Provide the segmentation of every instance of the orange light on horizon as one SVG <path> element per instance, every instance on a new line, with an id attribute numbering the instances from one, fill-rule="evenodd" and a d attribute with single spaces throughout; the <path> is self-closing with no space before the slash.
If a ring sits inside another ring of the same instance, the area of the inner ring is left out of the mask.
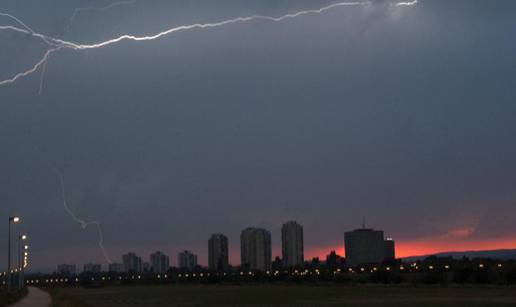
<path id="1" fill-rule="evenodd" d="M 449 252 L 459 252 L 506 249 L 516 249 L 516 239 L 511 238 L 494 240 L 448 240 L 439 240 L 437 237 L 425 240 L 417 241 L 396 241 L 396 258 L 403 258 L 415 256 L 421 256 Z M 344 257 L 345 256 L 344 245 L 343 243 L 337 247 L 321 247 L 305 251 L 305 254 L 308 260 L 318 256 L 321 261 L 325 260 L 327 255 L 332 251 L 336 251 L 337 254 Z"/>

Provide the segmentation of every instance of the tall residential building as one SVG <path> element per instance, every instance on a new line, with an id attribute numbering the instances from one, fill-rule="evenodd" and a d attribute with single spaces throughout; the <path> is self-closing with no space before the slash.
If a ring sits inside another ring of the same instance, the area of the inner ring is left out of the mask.
<path id="1" fill-rule="evenodd" d="M 122 256 L 123 260 L 124 271 L 128 273 L 139 273 L 143 272 L 143 267 L 142 258 L 131 252 L 127 254 Z"/>
<path id="2" fill-rule="evenodd" d="M 179 253 L 178 256 L 178 264 L 179 268 L 184 269 L 191 270 L 196 268 L 197 266 L 197 256 L 191 252 L 187 250 L 184 251 Z"/>
<path id="3" fill-rule="evenodd" d="M 229 266 L 228 242 L 228 238 L 222 234 L 213 234 L 210 238 L 208 244 L 208 256 L 209 268 L 212 270 L 222 272 L 228 270 Z"/>
<path id="4" fill-rule="evenodd" d="M 67 276 L 73 276 L 77 274 L 76 265 L 73 265 L 61 264 L 57 266 L 57 270 L 56 273 L 60 275 Z"/>
<path id="5" fill-rule="evenodd" d="M 381 263 L 387 260 L 393 260 L 395 256 L 394 251 L 394 242 L 392 239 L 386 240 L 384 238 L 384 231 L 363 228 L 348 232 L 345 233 L 345 240 L 346 262 L 349 266 L 354 266 L 362 264 L 366 264 Z"/>
<path id="6" fill-rule="evenodd" d="M 170 267 L 170 261 L 168 256 L 163 253 L 159 251 L 156 252 L 150 255 L 150 260 L 151 270 L 155 273 L 164 273 L 168 271 Z"/>
<path id="7" fill-rule="evenodd" d="M 101 271 L 101 264 L 86 263 L 88 264 L 84 264 L 83 268 L 83 272 L 88 273 L 100 273 Z"/>
<path id="8" fill-rule="evenodd" d="M 109 267 L 108 271 L 114 273 L 123 273 L 125 271 L 124 266 L 123 264 L 119 263 L 112 263 L 108 265 L 110 266 Z"/>
<path id="9" fill-rule="evenodd" d="M 286 222 L 282 227 L 282 261 L 284 267 L 293 267 L 305 264 L 304 263 L 304 256 L 303 233 L 303 229 L 301 225 L 294 221 Z"/>
<path id="10" fill-rule="evenodd" d="M 270 232 L 264 229 L 256 228 L 247 228 L 241 232 L 241 264 L 243 268 L 254 270 L 259 270 L 263 271 L 270 270 L 271 266 L 272 251 L 271 250 L 271 236 Z"/>

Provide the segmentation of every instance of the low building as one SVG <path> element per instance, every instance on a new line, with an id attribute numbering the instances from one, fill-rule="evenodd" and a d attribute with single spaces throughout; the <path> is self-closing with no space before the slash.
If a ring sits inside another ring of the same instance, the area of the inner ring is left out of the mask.
<path id="1" fill-rule="evenodd" d="M 124 270 L 124 265 L 120 263 L 112 263 L 110 264 L 109 265 L 109 272 L 116 273 L 122 273 L 126 270 Z"/>
<path id="2" fill-rule="evenodd" d="M 335 252 L 337 251 L 331 251 L 326 257 L 326 262 L 325 262 L 328 269 L 333 271 L 341 267 L 344 261 L 342 257 Z"/>
<path id="3" fill-rule="evenodd" d="M 83 268 L 83 272 L 86 273 L 101 273 L 102 269 L 101 268 L 101 264 L 87 263 L 88 264 L 84 264 Z"/>
<path id="4" fill-rule="evenodd" d="M 395 252 L 394 241 L 391 239 L 385 240 L 383 231 L 365 228 L 361 228 L 350 232 L 346 232 L 344 236 L 346 257 L 346 264 L 350 266 L 356 266 L 362 264 L 378 264 L 388 260 L 393 260 L 395 257 Z"/>
<path id="5" fill-rule="evenodd" d="M 62 276 L 73 276 L 77 274 L 76 265 L 60 264 L 57 266 L 57 270 L 56 273 Z"/>
<path id="6" fill-rule="evenodd" d="M 143 265 L 142 258 L 138 256 L 134 253 L 131 252 L 127 254 L 122 256 L 123 260 L 124 271 L 127 273 L 139 273 L 143 272 Z"/>
<path id="7" fill-rule="evenodd" d="M 142 266 L 143 272 L 150 272 L 151 268 L 151 264 L 148 262 L 143 262 Z"/>
<path id="8" fill-rule="evenodd" d="M 184 251 L 179 253 L 178 256 L 178 267 L 181 269 L 192 270 L 196 268 L 197 266 L 197 256 L 190 251 L 186 250 Z"/>
<path id="9" fill-rule="evenodd" d="M 159 251 L 156 252 L 150 255 L 150 259 L 151 271 L 155 273 L 163 273 L 167 272 L 170 268 L 170 261 L 168 256 L 163 253 Z"/>

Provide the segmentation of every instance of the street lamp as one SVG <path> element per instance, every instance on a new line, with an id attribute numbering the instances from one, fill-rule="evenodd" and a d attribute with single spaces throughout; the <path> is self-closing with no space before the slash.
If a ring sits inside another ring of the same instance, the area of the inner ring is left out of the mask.
<path id="1" fill-rule="evenodd" d="M 7 282 L 8 292 L 12 291 L 11 290 L 11 224 L 15 224 L 20 222 L 22 220 L 17 216 L 11 216 L 13 217 L 9 217 L 8 234 L 8 255 L 7 278 Z"/>
<path id="2" fill-rule="evenodd" d="M 29 257 L 28 251 L 29 247 L 30 246 L 26 245 L 24 247 L 25 252 L 24 253 L 24 264 L 23 268 L 26 269 L 24 268 L 28 267 L 28 255 Z"/>
<path id="3" fill-rule="evenodd" d="M 22 253 L 26 258 L 27 256 L 27 252 L 22 252 L 22 246 L 25 251 L 25 246 L 27 245 L 22 245 L 23 242 L 27 240 L 27 236 L 25 235 L 21 235 L 19 236 L 18 245 L 18 264 L 19 272 L 18 279 L 19 289 L 23 288 L 24 284 L 24 265 L 22 262 Z"/>

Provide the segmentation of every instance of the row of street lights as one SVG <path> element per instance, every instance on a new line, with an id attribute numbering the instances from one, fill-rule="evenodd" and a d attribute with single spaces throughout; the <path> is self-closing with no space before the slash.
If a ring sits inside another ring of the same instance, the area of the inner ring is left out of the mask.
<path id="1" fill-rule="evenodd" d="M 18 275 L 18 288 L 20 289 L 24 287 L 24 276 L 25 270 L 28 265 L 28 252 L 29 246 L 25 244 L 25 243 L 28 238 L 26 235 L 19 235 L 18 240 L 18 265 L 15 271 L 12 269 L 11 260 L 11 227 L 12 225 L 20 223 L 21 221 L 20 217 L 16 216 L 10 216 L 8 224 L 8 240 L 7 275 L 7 288 L 8 292 L 12 292 L 12 273 L 17 271 Z"/>

